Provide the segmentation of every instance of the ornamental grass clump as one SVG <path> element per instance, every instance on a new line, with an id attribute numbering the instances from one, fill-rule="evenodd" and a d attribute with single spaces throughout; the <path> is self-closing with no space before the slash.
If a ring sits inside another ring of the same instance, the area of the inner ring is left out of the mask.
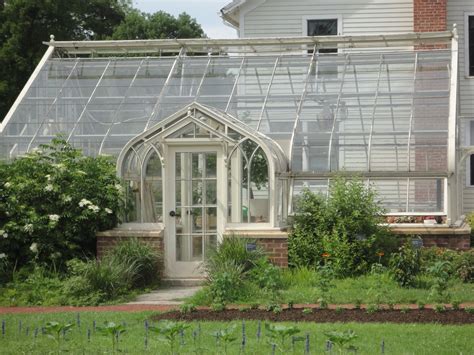
<path id="1" fill-rule="evenodd" d="M 274 300 L 277 290 L 282 282 L 280 269 L 271 265 L 262 248 L 258 247 L 247 248 L 250 245 L 254 245 L 253 241 L 234 235 L 225 238 L 217 248 L 209 251 L 208 256 L 204 261 L 202 267 L 207 276 L 207 280 L 212 304 L 224 304 L 235 301 L 241 296 L 242 292 L 254 288 L 260 288 L 269 294 L 270 298 Z"/>

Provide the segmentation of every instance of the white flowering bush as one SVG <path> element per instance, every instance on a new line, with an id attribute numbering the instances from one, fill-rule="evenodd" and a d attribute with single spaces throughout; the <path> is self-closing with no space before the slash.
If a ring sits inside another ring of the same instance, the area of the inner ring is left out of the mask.
<path id="1" fill-rule="evenodd" d="M 94 256 L 96 245 L 95 233 L 100 230 L 113 228 L 119 221 L 123 206 L 122 188 L 115 172 L 115 164 L 107 157 L 87 157 L 60 138 L 56 138 L 51 143 L 9 163 L 0 163 L 0 252 L 2 263 L 20 267 L 32 260 L 49 265 L 62 266 L 67 260 L 77 257 L 81 258 Z"/>

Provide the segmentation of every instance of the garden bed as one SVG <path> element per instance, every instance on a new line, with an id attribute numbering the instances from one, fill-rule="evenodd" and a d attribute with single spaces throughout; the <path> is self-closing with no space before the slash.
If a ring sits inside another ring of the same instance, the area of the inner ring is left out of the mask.
<path id="1" fill-rule="evenodd" d="M 292 309 L 285 309 L 278 313 L 268 311 L 260 309 L 248 309 L 244 310 L 234 309 L 227 309 L 219 312 L 206 309 L 199 309 L 193 312 L 185 313 L 174 311 L 158 314 L 152 317 L 153 321 L 162 320 L 201 321 L 221 321 L 244 320 L 265 320 L 275 322 L 308 322 L 327 323 L 342 322 L 383 323 L 387 322 L 394 323 L 427 323 L 450 324 L 474 324 L 474 314 L 466 312 L 465 310 L 447 310 L 442 312 L 438 312 L 433 309 L 411 309 L 406 311 L 396 310 L 380 310 L 369 314 L 366 309 L 313 309 L 311 313 L 304 313 L 302 308 L 294 308 Z"/>

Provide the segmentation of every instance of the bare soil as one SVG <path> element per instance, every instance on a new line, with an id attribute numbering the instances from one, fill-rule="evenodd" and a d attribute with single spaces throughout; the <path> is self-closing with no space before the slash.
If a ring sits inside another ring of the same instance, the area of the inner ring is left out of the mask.
<path id="1" fill-rule="evenodd" d="M 365 323 L 374 322 L 381 323 L 385 322 L 396 323 L 428 323 L 451 324 L 474 324 L 474 314 L 468 313 L 464 310 L 447 310 L 443 312 L 437 312 L 432 309 L 410 309 L 405 311 L 397 310 L 380 310 L 369 314 L 365 309 L 313 309 L 311 313 L 305 314 L 301 308 L 294 308 L 292 309 L 284 309 L 279 313 L 275 313 L 259 309 L 248 309 L 244 310 L 232 309 L 227 309 L 220 312 L 212 311 L 208 309 L 199 309 L 194 312 L 184 314 L 178 311 L 174 311 L 158 314 L 152 317 L 153 320 L 161 320 L 165 319 L 170 320 L 193 321 L 221 321 L 244 320 L 265 320 L 275 322 L 316 322 L 320 323 L 347 322 L 358 322 Z"/>

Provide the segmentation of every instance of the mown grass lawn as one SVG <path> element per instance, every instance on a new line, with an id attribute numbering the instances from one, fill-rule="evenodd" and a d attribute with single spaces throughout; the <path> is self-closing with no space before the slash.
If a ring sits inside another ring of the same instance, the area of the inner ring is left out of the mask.
<path id="1" fill-rule="evenodd" d="M 384 274 L 366 275 L 355 278 L 335 279 L 331 281 L 332 285 L 324 296 L 329 303 L 340 304 L 354 303 L 359 301 L 364 304 L 385 303 L 398 303 L 405 304 L 421 302 L 427 304 L 456 301 L 463 302 L 474 302 L 474 283 L 463 283 L 456 278 L 450 281 L 446 298 L 442 300 L 434 299 L 430 294 L 433 279 L 425 275 L 419 275 L 414 286 L 406 288 L 400 287 L 388 273 Z M 241 304 L 249 304 L 258 303 L 264 305 L 268 304 L 270 297 L 274 297 L 274 303 L 316 303 L 323 296 L 317 285 L 317 274 L 307 270 L 284 270 L 283 275 L 283 287 L 275 294 L 270 295 L 265 290 L 250 283 L 245 283 L 239 294 L 239 299 L 232 303 Z M 203 288 L 188 301 L 197 305 L 209 305 L 213 302 L 208 288 Z"/>
<path id="2" fill-rule="evenodd" d="M 112 353 L 112 340 L 93 331 L 93 321 L 99 326 L 108 320 L 125 325 L 126 331 L 120 338 L 118 349 L 120 353 L 137 354 L 169 354 L 170 350 L 166 342 L 150 331 L 147 346 L 145 344 L 145 320 L 151 316 L 153 312 L 127 313 L 110 312 L 98 313 L 82 312 L 80 316 L 80 327 L 76 313 L 22 314 L 0 315 L 0 319 L 5 322 L 5 335 L 0 335 L 0 354 L 57 354 L 57 343 L 40 332 L 47 321 L 70 322 L 75 324 L 74 328 L 61 340 L 60 351 L 72 354 L 99 354 Z M 474 347 L 474 325 L 454 326 L 411 324 L 334 324 L 289 323 L 285 325 L 295 325 L 301 330 L 300 335 L 305 336 L 309 333 L 310 341 L 309 345 L 311 355 L 324 353 L 327 339 L 323 332 L 334 330 L 338 331 L 353 330 L 358 335 L 352 344 L 357 347 L 360 354 L 380 354 L 383 340 L 386 354 L 472 354 Z M 235 325 L 234 333 L 236 338 L 228 347 L 227 354 L 241 354 L 242 330 L 242 323 L 237 321 L 228 323 L 216 322 L 189 323 L 190 327 L 185 331 L 182 339 L 178 336 L 176 352 L 180 354 L 225 354 L 224 348 L 211 333 Z M 246 343 L 245 354 L 272 354 L 272 346 L 268 343 L 263 322 L 261 324 L 261 338 L 257 339 L 258 322 L 253 321 L 245 323 Z M 304 354 L 306 343 L 302 341 L 296 343 L 293 350 L 291 342 L 287 343 L 286 353 Z M 277 348 L 276 353 L 283 353 Z M 90 330 L 90 340 L 87 339 Z"/>

